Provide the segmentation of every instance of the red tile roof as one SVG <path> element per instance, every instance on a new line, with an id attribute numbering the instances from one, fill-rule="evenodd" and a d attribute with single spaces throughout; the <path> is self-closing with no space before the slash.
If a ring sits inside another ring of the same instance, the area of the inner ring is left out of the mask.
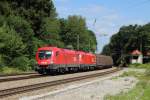
<path id="1" fill-rule="evenodd" d="M 135 50 L 130 54 L 135 55 L 141 55 L 142 54 L 139 50 Z"/>

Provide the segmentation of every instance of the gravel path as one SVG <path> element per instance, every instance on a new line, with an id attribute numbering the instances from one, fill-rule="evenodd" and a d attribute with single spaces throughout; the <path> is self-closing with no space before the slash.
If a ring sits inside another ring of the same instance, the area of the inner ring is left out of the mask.
<path id="1" fill-rule="evenodd" d="M 123 70 L 123 71 L 116 74 L 111 75 L 113 76 L 104 77 L 106 78 L 101 78 L 88 82 L 81 84 L 71 85 L 64 88 L 60 90 L 58 90 L 44 94 L 35 96 L 28 97 L 24 97 L 19 100 L 23 100 L 56 100 L 103 100 L 104 96 L 110 94 L 110 95 L 114 95 L 121 92 L 122 91 L 126 92 L 127 91 L 135 86 L 138 81 L 136 78 L 132 77 L 121 77 L 116 79 L 112 79 L 112 77 L 117 76 L 123 73 L 123 72 L 129 70 L 127 69 Z"/>

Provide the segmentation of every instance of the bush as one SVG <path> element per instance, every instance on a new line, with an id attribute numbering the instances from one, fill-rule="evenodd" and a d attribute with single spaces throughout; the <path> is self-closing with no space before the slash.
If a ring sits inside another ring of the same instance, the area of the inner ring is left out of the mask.
<path id="1" fill-rule="evenodd" d="M 30 66 L 33 71 L 34 69 L 36 64 L 36 60 L 35 59 L 31 59 L 30 61 L 30 65 L 28 66 Z"/>
<path id="2" fill-rule="evenodd" d="M 9 62 L 8 63 L 14 58 L 19 56 L 23 54 L 26 47 L 26 46 L 27 45 L 23 44 L 22 39 L 14 30 L 9 28 L 10 27 L 2 26 L 4 27 L 0 27 L 0 53 L 4 55 L 6 55 L 4 56 L 8 58 L 5 60 Z"/>
<path id="3" fill-rule="evenodd" d="M 31 70 L 30 64 L 30 60 L 26 57 L 22 56 L 20 57 L 13 58 L 15 59 L 11 62 L 11 66 L 14 66 L 20 70 L 25 71 Z"/>
<path id="4" fill-rule="evenodd" d="M 3 67 L 4 65 L 4 60 L 1 54 L 0 57 L 0 67 Z"/>
<path id="5" fill-rule="evenodd" d="M 0 70 L 1 73 L 6 74 L 13 74 L 14 72 L 14 74 L 18 73 L 22 73 L 22 71 L 17 68 L 12 67 L 8 67 L 4 66 L 6 67 L 1 67 Z"/>

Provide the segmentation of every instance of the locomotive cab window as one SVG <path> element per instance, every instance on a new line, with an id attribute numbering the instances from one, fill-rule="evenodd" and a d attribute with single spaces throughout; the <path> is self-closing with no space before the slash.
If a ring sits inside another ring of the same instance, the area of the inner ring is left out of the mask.
<path id="1" fill-rule="evenodd" d="M 39 51 L 39 58 L 42 59 L 49 59 L 51 57 L 52 53 L 52 51 L 41 50 L 43 51 Z"/>

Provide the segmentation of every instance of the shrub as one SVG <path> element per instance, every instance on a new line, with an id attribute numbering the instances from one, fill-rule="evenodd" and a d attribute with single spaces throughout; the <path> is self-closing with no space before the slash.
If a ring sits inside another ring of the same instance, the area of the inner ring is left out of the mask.
<path id="1" fill-rule="evenodd" d="M 20 56 L 22 57 L 17 57 L 13 59 L 15 60 L 12 60 L 11 65 L 14 66 L 20 70 L 25 71 L 31 70 L 30 64 L 30 60 L 26 57 L 24 56 Z"/>
<path id="2" fill-rule="evenodd" d="M 0 68 L 0 72 L 4 74 L 13 74 L 14 72 L 14 74 L 23 72 L 17 68 L 11 67 L 5 67 L 7 66 Z"/>
<path id="3" fill-rule="evenodd" d="M 0 57 L 0 67 L 3 67 L 4 65 L 4 60 L 1 54 Z"/>
<path id="4" fill-rule="evenodd" d="M 0 27 L 0 53 L 6 56 L 5 57 L 6 61 L 8 61 L 8 63 L 14 58 L 19 56 L 23 54 L 26 46 L 27 45 L 23 44 L 22 39 L 14 30 L 9 28 L 10 27 L 2 26 L 4 27 Z"/>
<path id="5" fill-rule="evenodd" d="M 28 66 L 30 66 L 33 71 L 34 69 L 36 64 L 36 60 L 35 59 L 31 59 L 30 61 L 30 65 Z"/>

